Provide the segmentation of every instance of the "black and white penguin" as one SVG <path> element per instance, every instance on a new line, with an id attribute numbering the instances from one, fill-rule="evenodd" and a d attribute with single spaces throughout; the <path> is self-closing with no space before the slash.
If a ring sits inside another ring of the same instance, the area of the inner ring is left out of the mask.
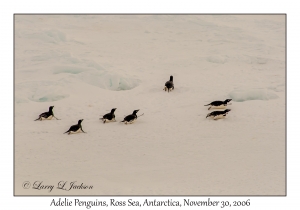
<path id="1" fill-rule="evenodd" d="M 54 106 L 50 106 L 49 109 L 49 111 L 47 112 L 45 112 L 39 115 L 39 117 L 34 121 L 41 120 L 39 121 L 46 120 L 44 119 L 50 120 L 54 117 L 55 119 L 60 120 L 58 119 L 54 116 L 53 110 Z"/>
<path id="2" fill-rule="evenodd" d="M 165 83 L 165 86 L 163 90 L 170 92 L 170 91 L 174 90 L 173 76 L 170 76 L 170 80 Z"/>
<path id="3" fill-rule="evenodd" d="M 132 124 L 137 118 L 137 114 L 136 113 L 140 110 L 134 110 L 132 114 L 125 117 L 123 121 L 120 122 L 125 122 L 125 124 L 129 123 Z"/>
<path id="4" fill-rule="evenodd" d="M 83 133 L 87 133 L 83 131 L 81 124 L 83 120 L 84 119 L 80 119 L 78 122 L 78 124 L 74 125 L 71 126 L 68 131 L 67 131 L 63 134 L 68 133 L 68 135 L 76 133 L 79 133 L 81 130 Z"/>
<path id="5" fill-rule="evenodd" d="M 116 122 L 115 118 L 115 114 L 114 113 L 116 109 L 117 108 L 113 108 L 110 113 L 105 114 L 102 118 L 99 119 L 103 121 L 103 123 L 110 122 L 111 121 Z"/>
<path id="6" fill-rule="evenodd" d="M 212 108 L 222 109 L 227 107 L 225 106 L 229 105 L 227 104 L 233 99 L 227 99 L 224 101 L 214 101 L 209 104 L 203 106 L 211 106 L 207 109 L 210 110 Z"/>
<path id="7" fill-rule="evenodd" d="M 209 117 L 213 117 L 214 120 L 221 119 L 219 118 L 224 118 L 227 114 L 227 113 L 232 110 L 229 109 L 227 109 L 223 111 L 214 111 L 210 113 L 206 116 L 206 118 Z"/>

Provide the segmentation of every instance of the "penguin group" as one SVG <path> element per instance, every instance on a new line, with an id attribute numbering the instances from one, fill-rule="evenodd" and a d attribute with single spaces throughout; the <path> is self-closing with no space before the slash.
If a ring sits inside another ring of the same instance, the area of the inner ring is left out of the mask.
<path id="1" fill-rule="evenodd" d="M 116 122 L 115 118 L 115 114 L 114 113 L 117 108 L 113 108 L 110 113 L 108 113 L 102 116 L 103 117 L 99 119 L 103 121 L 103 123 L 110 122 Z M 120 122 L 124 122 L 126 124 L 131 124 L 135 121 L 136 121 L 138 117 L 142 116 L 143 114 L 139 116 L 137 116 L 137 112 L 140 110 L 134 110 L 132 114 L 126 116 L 123 121 Z"/>
<path id="2" fill-rule="evenodd" d="M 203 106 L 211 106 L 207 109 L 209 110 L 212 108 L 218 109 L 222 109 L 226 108 L 229 103 L 232 99 L 227 99 L 224 101 L 214 101 L 209 104 Z M 222 111 L 214 111 L 208 114 L 206 117 L 211 117 L 215 120 L 220 119 L 225 117 L 231 109 L 226 109 Z M 165 87 L 162 89 L 169 92 L 173 90 L 174 90 L 174 86 L 173 77 L 171 74 L 169 81 L 165 82 Z"/>
<path id="3" fill-rule="evenodd" d="M 63 134 L 68 133 L 68 135 L 77 133 L 81 132 L 85 133 L 87 132 L 83 131 L 81 123 L 82 123 L 83 119 L 79 119 L 77 124 L 73 125 Z M 60 120 L 54 116 L 53 110 L 54 106 L 50 106 L 48 112 L 45 112 L 39 115 L 39 116 L 35 121 L 40 120 L 38 121 L 46 120 L 50 120 L 53 118 Z M 116 122 L 114 113 L 117 108 L 113 108 L 112 110 L 111 108 L 111 112 L 104 115 L 99 119 L 102 120 L 104 124 L 108 122 Z M 123 122 L 126 124 L 130 124 L 134 123 L 137 119 L 139 117 L 143 115 L 137 116 L 137 112 L 140 110 L 134 110 L 132 114 L 126 116 L 122 122 Z"/>
<path id="4" fill-rule="evenodd" d="M 219 109 L 224 109 L 226 110 L 220 111 L 214 111 L 208 114 L 207 114 L 206 118 L 211 117 L 215 120 L 222 118 L 223 118 L 232 110 L 230 109 L 225 109 L 227 106 L 232 99 L 227 99 L 224 101 L 215 101 L 203 106 L 209 106 L 208 111 L 212 108 Z M 39 115 L 39 117 L 34 121 L 50 120 L 54 117 L 57 121 L 61 119 L 56 118 L 53 112 L 53 110 L 54 106 L 50 106 L 48 112 L 45 112 Z M 82 128 L 82 123 L 83 119 L 79 119 L 77 124 L 73 125 L 63 134 L 68 133 L 68 135 L 81 132 L 86 133 Z M 110 122 L 116 122 L 115 116 L 115 112 L 117 108 L 112 108 L 110 112 L 104 115 L 100 118 L 104 124 Z M 130 114 L 125 117 L 124 117 L 123 121 L 119 121 L 127 125 L 127 124 L 131 124 L 135 122 L 138 118 L 139 117 L 143 115 L 137 116 L 138 109 L 132 112 L 132 114 Z M 166 82 L 164 87 L 163 90 L 169 92 L 174 90 L 174 86 L 173 77 L 171 74 L 169 81 Z"/>
<path id="5" fill-rule="evenodd" d="M 227 99 L 224 101 L 214 101 L 209 104 L 203 106 L 211 106 L 207 109 L 210 110 L 211 108 L 220 109 L 224 109 L 226 110 L 220 111 L 214 111 L 208 114 L 207 114 L 206 118 L 211 117 L 215 120 L 217 120 L 223 118 L 232 110 L 230 109 L 225 109 L 227 106 L 232 99 Z"/>

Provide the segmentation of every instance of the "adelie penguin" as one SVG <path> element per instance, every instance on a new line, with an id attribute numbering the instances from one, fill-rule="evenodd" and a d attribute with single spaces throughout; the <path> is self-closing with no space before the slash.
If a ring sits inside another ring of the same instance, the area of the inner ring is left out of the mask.
<path id="1" fill-rule="evenodd" d="M 227 113 L 232 110 L 229 109 L 227 109 L 223 111 L 214 111 L 210 113 L 206 116 L 206 118 L 209 117 L 213 117 L 214 120 L 221 119 L 219 118 L 224 118 L 227 114 Z"/>
<path id="2" fill-rule="evenodd" d="M 39 121 L 46 120 L 50 120 L 54 117 L 55 119 L 59 120 L 61 119 L 57 119 L 54 115 L 53 110 L 54 106 L 50 106 L 49 109 L 49 111 L 47 112 L 45 112 L 39 115 L 39 117 L 34 121 L 41 120 Z"/>
<path id="3" fill-rule="evenodd" d="M 63 134 L 68 133 L 68 135 L 76 133 L 79 133 L 81 130 L 83 133 L 87 133 L 83 131 L 81 124 L 83 120 L 84 119 L 80 119 L 78 122 L 78 124 L 74 125 L 71 126 L 68 131 L 67 131 Z"/>
<path id="4" fill-rule="evenodd" d="M 114 113 L 116 109 L 117 108 L 113 108 L 110 113 L 105 114 L 102 118 L 99 119 L 103 121 L 103 123 L 110 122 L 111 121 L 116 122 L 115 118 L 115 114 Z"/>
<path id="5" fill-rule="evenodd" d="M 165 83 L 165 86 L 163 90 L 170 92 L 170 91 L 174 90 L 173 76 L 170 76 L 170 80 Z"/>
<path id="6" fill-rule="evenodd" d="M 214 101 L 209 104 L 203 106 L 211 106 L 207 109 L 210 110 L 212 108 L 222 109 L 227 107 L 225 106 L 229 105 L 227 104 L 233 99 L 227 99 L 224 101 Z"/>
<path id="7" fill-rule="evenodd" d="M 137 117 L 137 112 L 140 110 L 134 110 L 132 114 L 125 117 L 123 121 L 120 122 L 125 122 L 125 124 L 131 123 L 129 124 L 132 124 L 136 119 L 137 121 L 138 115 Z M 140 115 L 141 116 L 144 114 Z"/>

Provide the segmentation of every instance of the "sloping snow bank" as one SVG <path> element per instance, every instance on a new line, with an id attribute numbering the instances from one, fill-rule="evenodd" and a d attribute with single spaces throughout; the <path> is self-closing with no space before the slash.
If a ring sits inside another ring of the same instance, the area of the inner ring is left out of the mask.
<path id="1" fill-rule="evenodd" d="M 240 102 L 241 102 L 249 100 L 267 100 L 274 99 L 278 98 L 277 94 L 273 91 L 265 89 L 238 89 L 231 91 L 229 94 L 229 99 L 230 97 L 233 101 Z"/>

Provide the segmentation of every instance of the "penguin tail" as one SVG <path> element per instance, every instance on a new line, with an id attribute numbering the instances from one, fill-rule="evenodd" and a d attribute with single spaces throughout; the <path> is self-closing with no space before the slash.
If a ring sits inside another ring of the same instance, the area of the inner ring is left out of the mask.
<path id="1" fill-rule="evenodd" d="M 211 104 L 206 104 L 208 105 L 203 105 L 205 106 L 209 106 Z"/>

